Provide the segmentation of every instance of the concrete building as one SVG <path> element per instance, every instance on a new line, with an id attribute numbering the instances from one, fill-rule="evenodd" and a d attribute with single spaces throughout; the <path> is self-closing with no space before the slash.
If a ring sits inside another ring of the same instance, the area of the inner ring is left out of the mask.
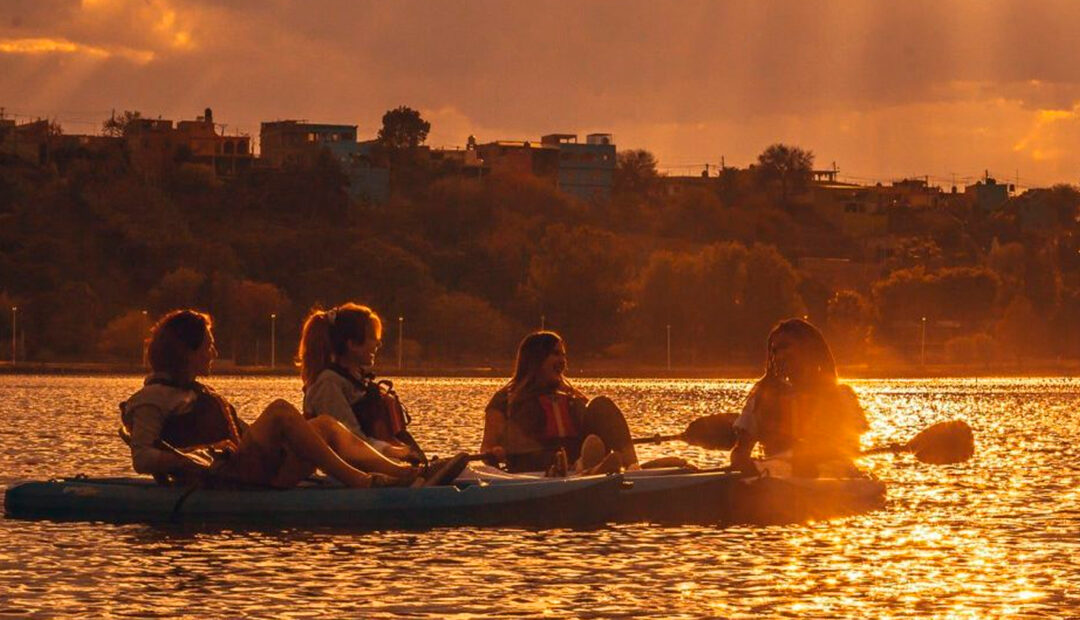
<path id="1" fill-rule="evenodd" d="M 181 121 L 174 127 L 172 120 L 140 118 L 135 119 L 124 128 L 123 139 L 132 167 L 141 174 L 150 178 L 160 178 L 175 166 L 187 163 L 206 166 L 217 176 L 224 177 L 233 176 L 251 167 L 253 159 L 249 135 L 226 136 L 218 133 L 215 126 L 211 109 L 207 108 L 204 114 L 191 121 Z"/>
<path id="2" fill-rule="evenodd" d="M 263 122 L 260 129 L 260 160 L 263 165 L 276 169 L 299 168 L 308 168 L 314 165 L 322 151 L 329 151 L 349 179 L 349 194 L 354 198 L 375 203 L 385 203 L 389 198 L 389 169 L 375 162 L 376 141 L 357 142 L 357 126 L 347 125 L 308 123 L 295 120 Z"/>
<path id="3" fill-rule="evenodd" d="M 274 168 L 297 167 L 309 167 L 313 165 L 322 149 L 327 149 L 344 165 L 350 164 L 352 159 L 359 151 L 357 139 L 357 126 L 351 125 L 315 124 L 292 120 L 261 122 L 260 135 L 260 159 L 262 163 Z"/>
<path id="4" fill-rule="evenodd" d="M 611 198 L 616 161 L 616 149 L 611 134 L 595 133 L 587 135 L 585 143 L 578 143 L 576 134 L 549 134 L 541 137 L 541 145 L 558 148 L 557 188 L 586 202 L 607 202 Z"/>
<path id="5" fill-rule="evenodd" d="M 999 183 L 987 174 L 982 181 L 966 186 L 964 192 L 973 208 L 983 213 L 989 213 L 1000 208 L 1008 201 L 1010 193 L 1014 190 L 1013 186 Z"/>
<path id="6" fill-rule="evenodd" d="M 478 144 L 475 150 L 487 171 L 494 174 L 506 174 L 529 175 L 548 180 L 554 185 L 558 185 L 559 165 L 559 147 L 555 145 L 522 141 L 501 140 L 484 144 Z"/>
<path id="7" fill-rule="evenodd" d="M 885 193 L 877 188 L 837 182 L 814 183 L 811 188 L 811 205 L 814 212 L 842 232 L 856 238 L 885 235 L 888 230 L 888 216 L 886 208 L 890 204 Z"/>
<path id="8" fill-rule="evenodd" d="M 53 132 L 51 124 L 46 120 L 39 120 L 21 124 L 17 124 L 14 119 L 0 119 L 0 153 L 10 156 L 31 164 L 44 165 L 50 161 L 50 151 L 53 141 Z"/>

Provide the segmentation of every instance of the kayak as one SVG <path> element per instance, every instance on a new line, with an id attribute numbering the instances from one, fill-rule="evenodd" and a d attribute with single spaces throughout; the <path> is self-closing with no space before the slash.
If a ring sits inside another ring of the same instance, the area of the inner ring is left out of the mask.
<path id="1" fill-rule="evenodd" d="M 534 480 L 511 485 L 471 484 L 408 488 L 350 489 L 335 485 L 307 485 L 290 489 L 222 490 L 161 486 L 149 480 L 137 478 L 77 478 L 19 483 L 5 491 L 5 514 L 13 518 L 115 522 L 258 523 L 348 526 L 362 528 L 407 528 L 452 525 L 474 525 L 489 526 L 522 525 L 546 527 L 595 525 L 609 521 L 624 481 L 620 474 L 551 480 Z"/>
<path id="2" fill-rule="evenodd" d="M 841 478 L 805 478 L 769 475 L 749 477 L 723 469 L 712 471 L 698 471 L 674 468 L 661 468 L 625 472 L 622 477 L 633 484 L 624 486 L 620 492 L 612 520 L 618 522 L 646 521 L 668 524 L 710 523 L 726 525 L 737 524 L 771 524 L 790 523 L 862 513 L 884 507 L 887 490 L 883 482 L 864 473 Z M 482 482 L 493 486 L 519 484 L 537 480 L 541 473 L 512 474 L 484 465 L 471 464 L 456 482 Z"/>
<path id="3" fill-rule="evenodd" d="M 345 526 L 363 528 L 406 528 L 451 525 L 505 526 L 522 525 L 545 527 L 593 525 L 606 522 L 652 522 L 666 524 L 782 524 L 854 514 L 881 508 L 885 500 L 885 484 L 867 475 L 842 478 L 804 478 L 767 475 L 749 478 L 726 470 L 698 471 L 672 468 L 642 470 L 616 475 L 546 478 L 539 474 L 511 474 L 484 465 L 472 464 L 451 485 L 415 488 L 347 489 L 335 484 L 307 484 L 292 489 L 222 490 L 161 486 L 142 478 L 75 478 L 17 484 L 5 492 L 5 513 L 12 518 L 122 522 L 239 523 L 270 523 Z"/>

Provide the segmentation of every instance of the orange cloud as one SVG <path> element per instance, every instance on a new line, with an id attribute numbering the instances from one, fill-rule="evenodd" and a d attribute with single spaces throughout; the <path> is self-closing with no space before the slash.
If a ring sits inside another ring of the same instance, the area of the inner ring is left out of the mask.
<path id="1" fill-rule="evenodd" d="M 108 48 L 77 43 L 61 38 L 43 38 L 0 39 L 0 53 L 29 55 L 42 54 L 73 54 L 96 58 L 120 57 L 139 64 L 144 64 L 154 59 L 154 52 L 118 47 Z"/>

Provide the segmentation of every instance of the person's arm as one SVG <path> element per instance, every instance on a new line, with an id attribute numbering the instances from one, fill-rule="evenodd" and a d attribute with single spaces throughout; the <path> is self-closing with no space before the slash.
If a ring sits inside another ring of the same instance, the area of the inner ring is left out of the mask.
<path id="1" fill-rule="evenodd" d="M 842 396 L 841 412 L 843 417 L 840 430 L 842 434 L 842 450 L 849 452 L 851 456 L 857 456 L 861 448 L 861 436 L 870 429 L 865 411 L 862 407 L 855 392 L 849 385 L 839 385 Z"/>
<path id="2" fill-rule="evenodd" d="M 735 443 L 732 449 L 730 458 L 731 466 L 737 470 L 753 474 L 758 472 L 751 457 L 752 451 L 757 442 L 757 391 L 756 386 L 747 399 L 742 411 L 734 423 Z"/>
<path id="3" fill-rule="evenodd" d="M 205 472 L 207 468 L 205 464 L 180 452 L 161 449 L 155 444 L 160 440 L 162 429 L 168 414 L 159 407 L 147 404 L 135 407 L 131 412 L 131 436 L 130 443 L 133 467 L 136 472 L 144 474 L 166 474 L 182 472 Z"/>
<path id="4" fill-rule="evenodd" d="M 504 412 L 490 405 L 485 409 L 485 422 L 482 441 L 479 452 L 491 454 L 496 458 L 498 462 L 505 462 L 506 458 L 506 452 L 504 446 L 501 445 L 505 430 L 506 423 Z"/>

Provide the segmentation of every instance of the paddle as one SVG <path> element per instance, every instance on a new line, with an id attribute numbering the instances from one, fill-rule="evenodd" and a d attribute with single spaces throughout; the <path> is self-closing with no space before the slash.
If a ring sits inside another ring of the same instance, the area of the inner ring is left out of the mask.
<path id="1" fill-rule="evenodd" d="M 863 455 L 883 453 L 895 453 L 910 452 L 921 462 L 929 464 L 951 464 L 965 462 L 974 455 L 974 441 L 972 429 L 967 423 L 959 420 L 935 423 L 920 432 L 905 444 L 891 444 L 870 449 L 862 452 Z"/>
<path id="2" fill-rule="evenodd" d="M 693 419 L 682 433 L 671 435 L 656 435 L 649 437 L 631 439 L 634 444 L 642 444 L 657 443 L 674 440 L 680 440 L 689 444 L 709 449 L 731 449 L 735 443 L 734 423 L 739 414 L 735 413 L 720 413 Z"/>
<path id="3" fill-rule="evenodd" d="M 862 455 L 911 452 L 921 462 L 929 464 L 949 464 L 965 462 L 974 454 L 974 442 L 972 430 L 968 424 L 959 420 L 935 423 L 923 430 L 905 444 L 896 443 L 864 450 Z M 710 449 L 731 449 L 734 445 L 734 433 L 733 424 L 738 414 L 720 413 L 693 420 L 684 432 L 676 435 L 658 435 L 633 440 L 634 444 L 651 443 L 673 440 L 681 440 L 690 444 Z"/>

